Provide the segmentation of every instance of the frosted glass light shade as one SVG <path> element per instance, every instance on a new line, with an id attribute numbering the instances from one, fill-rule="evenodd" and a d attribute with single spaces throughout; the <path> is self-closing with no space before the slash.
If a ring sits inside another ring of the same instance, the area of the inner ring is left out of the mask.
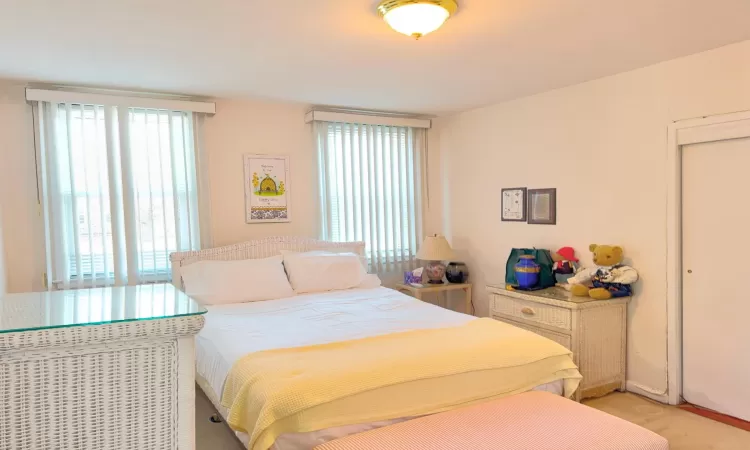
<path id="1" fill-rule="evenodd" d="M 442 261 L 455 259 L 457 257 L 444 236 L 439 236 L 430 236 L 426 237 L 416 256 L 419 259 L 425 261 Z"/>
<path id="2" fill-rule="evenodd" d="M 451 11 L 445 6 L 433 1 L 415 2 L 404 2 L 400 5 L 394 5 L 395 2 L 385 2 L 389 4 L 385 10 L 381 5 L 384 20 L 388 23 L 391 28 L 400 33 L 417 38 L 417 39 L 440 28 L 451 15 Z"/>

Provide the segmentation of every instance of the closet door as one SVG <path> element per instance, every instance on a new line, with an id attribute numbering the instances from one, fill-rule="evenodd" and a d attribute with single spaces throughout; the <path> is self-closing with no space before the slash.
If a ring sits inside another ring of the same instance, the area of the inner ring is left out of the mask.
<path id="1" fill-rule="evenodd" d="M 745 258 L 750 259 L 750 138 L 738 138 L 682 146 L 682 192 L 683 206 L 682 229 L 683 259 L 683 396 L 690 403 L 746 420 L 750 420 L 750 264 Z"/>

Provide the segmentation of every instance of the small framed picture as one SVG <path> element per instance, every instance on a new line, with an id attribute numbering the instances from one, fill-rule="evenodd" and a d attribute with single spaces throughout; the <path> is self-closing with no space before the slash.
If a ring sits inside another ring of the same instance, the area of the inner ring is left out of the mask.
<path id="1" fill-rule="evenodd" d="M 507 188 L 501 190 L 502 198 L 502 221 L 507 221 L 526 222 L 526 206 L 527 188 Z"/>
<path id="2" fill-rule="evenodd" d="M 528 224 L 535 224 L 556 225 L 556 188 L 549 189 L 532 189 L 528 190 Z"/>

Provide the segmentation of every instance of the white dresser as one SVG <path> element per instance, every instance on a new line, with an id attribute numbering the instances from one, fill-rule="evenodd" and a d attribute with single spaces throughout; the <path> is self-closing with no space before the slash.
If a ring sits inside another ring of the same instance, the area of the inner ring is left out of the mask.
<path id="1" fill-rule="evenodd" d="M 0 450 L 49 450 L 72 449 L 110 450 L 193 450 L 195 443 L 194 382 L 194 336 L 203 326 L 205 309 L 171 285 L 154 285 L 5 295 L 0 298 Z"/>
<path id="2" fill-rule="evenodd" d="M 604 395 L 615 390 L 625 391 L 626 375 L 626 345 L 627 305 L 629 297 L 599 301 L 573 297 L 564 289 L 555 287 L 537 291 L 507 291 L 504 286 L 487 286 L 490 297 L 490 310 L 493 318 L 534 332 L 562 344 L 573 352 L 573 358 L 583 376 L 582 382 L 575 395 L 576 400 Z"/>

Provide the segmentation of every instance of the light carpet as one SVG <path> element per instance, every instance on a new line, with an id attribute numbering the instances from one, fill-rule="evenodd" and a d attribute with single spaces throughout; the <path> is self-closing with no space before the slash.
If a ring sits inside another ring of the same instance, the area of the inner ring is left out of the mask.
<path id="1" fill-rule="evenodd" d="M 750 433 L 676 408 L 658 403 L 630 393 L 615 393 L 601 398 L 585 401 L 587 405 L 642 426 L 669 439 L 671 450 L 750 450 Z M 200 389 L 196 387 L 196 450 L 241 450 L 243 447 L 224 423 L 213 423 L 208 420 L 216 411 Z"/>
<path id="2" fill-rule="evenodd" d="M 668 439 L 672 450 L 750 450 L 750 432 L 745 431 L 671 406 L 666 405 L 629 393 L 614 393 L 601 398 L 584 401 L 587 405 L 642 426 Z"/>

